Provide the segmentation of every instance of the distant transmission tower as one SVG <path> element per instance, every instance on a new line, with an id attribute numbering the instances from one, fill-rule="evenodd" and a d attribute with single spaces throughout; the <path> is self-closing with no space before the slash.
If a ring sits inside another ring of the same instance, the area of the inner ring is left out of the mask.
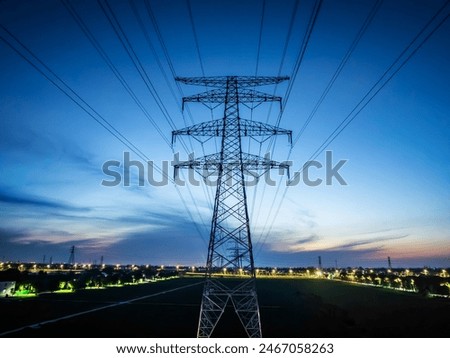
<path id="1" fill-rule="evenodd" d="M 281 101 L 281 97 L 255 91 L 254 87 L 264 85 L 276 84 L 288 79 L 288 77 L 262 77 L 229 76 L 225 77 L 209 77 L 175 78 L 185 84 L 206 86 L 211 89 L 206 92 L 183 98 L 183 102 L 198 102 L 206 105 L 217 106 L 224 103 L 224 114 L 222 119 L 208 121 L 172 132 L 173 140 L 179 135 L 189 135 L 206 140 L 213 137 L 221 137 L 221 147 L 220 152 L 174 164 L 175 177 L 179 168 L 189 168 L 197 171 L 205 178 L 212 174 L 217 175 L 217 185 L 211 227 L 206 267 L 206 279 L 203 292 L 197 337 L 210 337 L 230 301 L 246 332 L 249 337 L 262 337 L 260 316 L 255 283 L 256 275 L 254 264 L 244 175 L 259 170 L 267 171 L 273 168 L 289 169 L 289 165 L 248 153 L 242 151 L 242 137 L 269 137 L 274 135 L 287 134 L 291 142 L 292 131 L 250 120 L 241 118 L 239 112 L 240 104 L 256 106 L 264 102 Z M 242 273 L 239 280 L 220 280 L 220 275 L 224 273 Z"/>
<path id="2" fill-rule="evenodd" d="M 70 249 L 70 254 L 68 262 L 69 265 L 74 265 L 75 261 L 75 246 L 72 246 Z"/>

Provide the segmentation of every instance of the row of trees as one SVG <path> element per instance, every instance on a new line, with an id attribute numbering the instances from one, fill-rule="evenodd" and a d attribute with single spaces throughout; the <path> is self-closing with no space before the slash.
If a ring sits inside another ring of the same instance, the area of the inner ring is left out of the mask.
<path id="1" fill-rule="evenodd" d="M 88 288 L 97 288 L 118 285 L 131 284 L 154 279 L 160 277 L 169 277 L 177 274 L 173 272 L 158 271 L 151 268 L 139 270 L 116 270 L 110 267 L 103 269 L 93 269 L 80 272 L 57 272 L 47 273 L 41 270 L 36 274 L 31 274 L 27 271 L 22 272 L 17 269 L 11 269 L 0 272 L 0 281 L 16 281 L 16 292 L 19 291 L 31 293 L 54 292 L 60 290 L 69 290 L 73 291 Z"/>
<path id="2" fill-rule="evenodd" d="M 339 279 L 352 282 L 370 284 L 383 287 L 417 292 L 425 295 L 430 294 L 450 295 L 450 280 L 447 278 L 436 276 L 421 275 L 415 276 L 401 276 L 391 273 L 377 273 L 349 272 L 343 271 L 339 273 Z"/>

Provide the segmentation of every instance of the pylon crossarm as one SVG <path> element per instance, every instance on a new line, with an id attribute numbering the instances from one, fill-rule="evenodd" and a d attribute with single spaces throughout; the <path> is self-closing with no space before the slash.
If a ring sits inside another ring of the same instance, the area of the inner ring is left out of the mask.
<path id="1" fill-rule="evenodd" d="M 278 162 L 264 157 L 247 153 L 242 153 L 242 159 L 237 158 L 220 163 L 220 153 L 217 153 L 186 161 L 181 161 L 173 165 L 177 169 L 184 168 L 200 170 L 208 170 L 213 169 L 216 171 L 212 173 L 206 172 L 198 172 L 203 176 L 207 173 L 206 177 L 216 173 L 220 166 L 227 170 L 238 169 L 248 170 L 265 170 L 278 168 L 281 169 L 289 169 L 290 165 L 289 163 Z"/>
<path id="2" fill-rule="evenodd" d="M 211 121 L 203 122 L 198 124 L 183 128 L 178 130 L 172 131 L 172 142 L 173 144 L 177 136 L 184 135 L 189 135 L 195 137 L 206 137 L 206 136 L 210 137 L 221 136 L 223 133 L 223 120 L 215 120 Z"/>
<path id="3" fill-rule="evenodd" d="M 238 85 L 242 88 L 247 87 L 254 87 L 264 85 L 268 85 L 277 84 L 284 81 L 288 80 L 290 78 L 287 76 L 277 76 L 279 77 L 271 76 L 215 76 L 211 77 L 177 77 L 174 79 L 185 84 L 212 87 L 222 88 L 226 88 L 228 81 L 233 80 L 237 81 Z"/>
<path id="4" fill-rule="evenodd" d="M 281 135 L 287 135 L 290 139 L 292 135 L 292 131 L 281 128 L 271 125 L 247 119 L 241 118 L 239 120 L 239 131 L 235 133 L 230 133 L 230 136 L 251 137 Z M 196 137 L 222 137 L 224 134 L 224 119 L 219 119 L 201 123 L 177 130 L 172 132 L 173 143 L 176 136 L 184 135 L 188 135 Z"/>
<path id="5" fill-rule="evenodd" d="M 227 93 L 225 89 L 216 89 L 190 96 L 183 97 L 183 104 L 187 102 L 198 102 L 207 105 L 208 109 L 212 107 L 208 104 L 222 104 L 226 99 Z M 281 97 L 272 95 L 262 92 L 257 91 L 252 89 L 241 89 L 238 94 L 240 102 L 244 104 L 247 103 L 255 103 L 260 104 L 264 102 L 272 102 L 276 101 L 281 102 Z"/>
<path id="6" fill-rule="evenodd" d="M 256 136 L 261 136 L 282 135 L 292 135 L 292 131 L 271 125 L 255 121 L 241 118 L 239 123 L 240 135 L 241 137 Z"/>

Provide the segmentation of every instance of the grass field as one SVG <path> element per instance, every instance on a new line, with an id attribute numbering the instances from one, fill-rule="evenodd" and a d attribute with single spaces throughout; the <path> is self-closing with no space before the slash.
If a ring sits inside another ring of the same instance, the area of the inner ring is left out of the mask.
<path id="1" fill-rule="evenodd" d="M 263 337 L 395 337 L 448 337 L 450 330 L 450 299 L 430 299 L 413 294 L 334 281 L 306 279 L 259 279 L 257 282 Z M 162 282 L 97 290 L 84 290 L 69 294 L 46 294 L 33 298 L 0 300 L 0 336 L 5 337 L 140 337 L 195 337 L 202 291 L 202 280 L 197 278 L 181 278 Z M 244 333 L 234 312 L 226 312 L 215 331 L 216 337 L 243 337 Z"/>

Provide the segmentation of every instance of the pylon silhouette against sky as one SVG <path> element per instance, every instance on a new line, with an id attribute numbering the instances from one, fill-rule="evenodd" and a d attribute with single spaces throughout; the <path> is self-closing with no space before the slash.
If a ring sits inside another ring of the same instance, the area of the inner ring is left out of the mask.
<path id="1" fill-rule="evenodd" d="M 180 135 L 187 135 L 200 138 L 219 137 L 221 141 L 220 152 L 211 154 L 174 164 L 175 176 L 180 168 L 187 168 L 195 170 L 204 177 L 213 172 L 217 177 L 217 183 L 211 227 L 206 267 L 206 280 L 204 286 L 197 337 L 210 337 L 230 301 L 246 332 L 249 337 L 262 337 L 259 308 L 255 281 L 256 277 L 254 264 L 244 175 L 276 168 L 290 169 L 288 164 L 273 161 L 269 158 L 243 152 L 242 147 L 242 137 L 256 138 L 284 134 L 291 140 L 292 131 L 255 121 L 241 118 L 239 112 L 240 104 L 250 105 L 254 107 L 264 102 L 281 101 L 280 97 L 253 90 L 256 86 L 276 84 L 288 79 L 288 77 L 225 76 L 227 77 L 207 77 L 175 78 L 184 84 L 204 86 L 212 89 L 196 95 L 183 98 L 183 102 L 197 102 L 213 106 L 224 104 L 224 118 L 201 123 L 172 132 L 173 139 Z M 237 280 L 221 279 L 225 273 L 237 275 Z"/>

